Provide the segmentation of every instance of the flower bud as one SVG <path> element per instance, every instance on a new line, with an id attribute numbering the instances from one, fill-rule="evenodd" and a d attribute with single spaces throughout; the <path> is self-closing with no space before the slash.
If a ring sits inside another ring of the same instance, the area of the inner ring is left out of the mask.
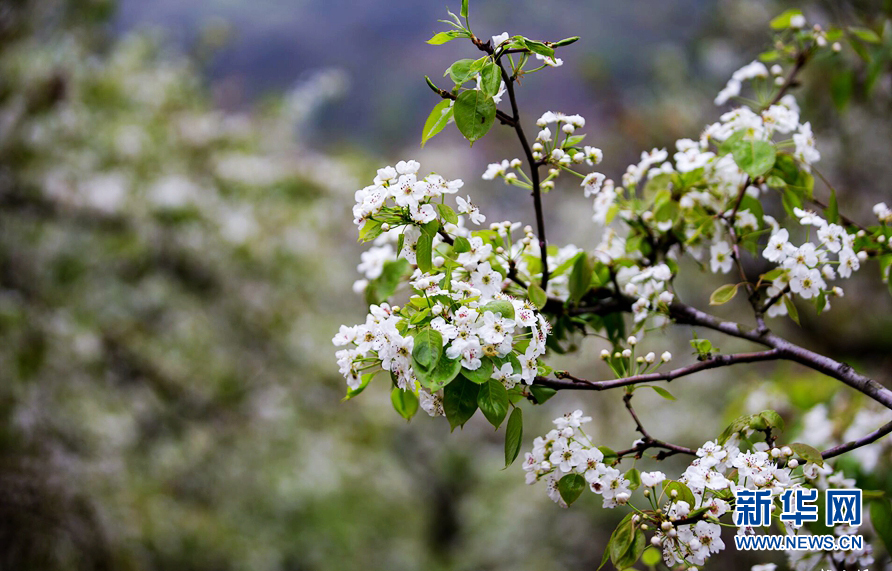
<path id="1" fill-rule="evenodd" d="M 624 349 L 622 352 L 622 357 L 625 358 L 630 358 L 631 356 L 631 350 L 629 349 Z"/>
<path id="2" fill-rule="evenodd" d="M 784 456 L 788 457 L 793 455 L 793 453 L 792 449 L 788 446 L 784 446 L 781 450 L 781 452 Z"/>
<path id="3" fill-rule="evenodd" d="M 390 230 L 390 224 L 385 222 L 381 226 L 382 231 L 386 232 Z"/>
<path id="4" fill-rule="evenodd" d="M 655 535 L 651 539 L 651 544 L 655 547 L 660 547 L 661 545 L 661 541 L 659 537 Z"/>
<path id="5" fill-rule="evenodd" d="M 500 246 L 496 248 L 496 253 L 499 254 L 503 254 L 504 252 L 504 248 Z"/>
<path id="6" fill-rule="evenodd" d="M 860 262 L 864 262 L 867 260 L 868 256 L 867 252 L 862 250 L 857 253 L 857 257 Z"/>
<path id="7" fill-rule="evenodd" d="M 671 353 L 668 351 L 666 351 L 662 353 L 661 358 L 662 362 L 667 362 L 671 361 L 672 357 Z"/>
<path id="8" fill-rule="evenodd" d="M 837 53 L 841 51 L 841 44 L 838 42 L 834 42 L 831 47 L 832 51 Z"/>
<path id="9" fill-rule="evenodd" d="M 655 360 L 655 354 L 654 352 L 650 352 L 645 355 L 644 359 L 647 364 L 652 364 Z"/>
<path id="10" fill-rule="evenodd" d="M 797 459 L 793 458 L 787 463 L 787 466 L 792 469 L 798 468 L 799 464 L 799 463 Z"/>
<path id="11" fill-rule="evenodd" d="M 395 305 L 391 307 L 392 314 L 393 313 L 397 313 L 401 310 L 400 306 L 396 305 Z"/>
<path id="12" fill-rule="evenodd" d="M 634 346 L 638 343 L 637 337 L 633 335 L 633 336 L 628 337 L 627 342 L 630 346 Z"/>
<path id="13" fill-rule="evenodd" d="M 661 529 L 664 531 L 668 531 L 674 527 L 671 522 L 665 521 L 661 524 Z"/>
<path id="14" fill-rule="evenodd" d="M 771 449 L 770 454 L 773 458 L 778 458 L 781 454 L 781 450 L 775 447 Z"/>
<path id="15" fill-rule="evenodd" d="M 676 489 L 672 489 L 670 493 L 670 497 L 675 498 L 678 496 L 678 492 Z"/>

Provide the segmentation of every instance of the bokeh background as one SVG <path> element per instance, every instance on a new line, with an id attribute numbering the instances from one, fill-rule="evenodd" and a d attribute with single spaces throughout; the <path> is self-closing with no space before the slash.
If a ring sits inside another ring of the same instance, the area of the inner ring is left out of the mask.
<path id="1" fill-rule="evenodd" d="M 354 194 L 381 166 L 412 157 L 449 178 L 461 177 L 491 220 L 533 220 L 529 199 L 520 191 L 479 180 L 487 162 L 520 155 L 512 133 L 495 131 L 472 150 L 451 127 L 420 150 L 420 127 L 436 99 L 423 83 L 471 51 L 458 41 L 437 48 L 425 44 L 446 12 L 442 2 L 347 0 L 5 0 L 0 3 L 0 568 L 12 570 L 308 571 L 450 569 L 594 569 L 618 517 L 589 497 L 563 512 L 537 487 L 525 487 L 519 465 L 501 471 L 503 434 L 476 420 L 451 435 L 445 420 L 418 416 L 408 424 L 391 411 L 387 386 L 374 386 L 346 404 L 330 341 L 339 324 L 361 322 L 366 308 L 351 288 L 360 251 L 349 214 Z M 711 100 L 733 70 L 753 59 L 770 41 L 766 23 L 790 3 L 765 0 L 597 1 L 472 0 L 472 27 L 482 38 L 505 31 L 553 40 L 577 34 L 583 38 L 561 54 L 566 65 L 525 79 L 519 98 L 527 122 L 549 109 L 585 115 L 590 140 L 605 151 L 603 171 L 616 179 L 641 151 L 694 135 L 719 115 Z M 817 446 L 841 441 L 850 429 L 868 432 L 889 418 L 855 395 L 793 365 L 702 373 L 673 388 L 677 402 L 642 394 L 639 411 L 654 434 L 694 447 L 714 436 L 736 415 L 776 407 L 789 421 L 791 435 Z M 891 196 L 889 48 L 882 44 L 868 69 L 846 48 L 847 66 L 810 69 L 803 106 L 818 135 L 822 172 L 838 186 L 841 208 L 866 224 L 872 204 Z M 801 309 L 803 325 L 777 324 L 784 333 L 889 383 L 892 364 L 892 302 L 870 265 L 821 320 Z M 635 437 L 617 394 L 560 394 L 544 406 L 526 413 L 524 451 L 558 414 L 580 407 L 595 417 L 595 440 L 625 448 Z M 577 188 L 559 189 L 545 197 L 551 241 L 591 248 L 598 242 Z M 868 25 L 890 37 L 886 2 L 800 2 L 810 22 Z M 883 445 L 840 464 L 863 486 L 891 490 L 889 446 Z M 600 340 L 580 339 L 578 354 L 553 361 L 592 378 L 607 376 L 597 360 Z M 647 348 L 691 359 L 687 330 L 647 336 Z M 680 278 L 686 301 L 703 304 L 717 284 L 694 267 Z M 711 562 L 716 568 L 744 569 L 773 557 L 731 551 Z M 711 337 L 724 353 L 746 345 Z M 879 551 L 877 569 L 890 563 Z"/>

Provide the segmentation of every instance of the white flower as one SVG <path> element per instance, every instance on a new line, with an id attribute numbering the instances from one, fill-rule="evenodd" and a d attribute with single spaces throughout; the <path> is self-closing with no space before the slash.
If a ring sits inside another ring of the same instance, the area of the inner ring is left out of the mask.
<path id="1" fill-rule="evenodd" d="M 484 222 L 486 219 L 485 215 L 481 214 L 478 207 L 471 202 L 470 196 L 468 196 L 466 200 L 459 196 L 456 196 L 456 202 L 460 213 L 468 214 L 471 221 L 475 224 L 479 225 Z"/>
<path id="2" fill-rule="evenodd" d="M 880 222 L 888 224 L 888 223 L 892 223 L 892 210 L 887 206 L 885 202 L 880 202 L 873 207 L 873 212 Z"/>
<path id="3" fill-rule="evenodd" d="M 599 192 L 606 177 L 604 174 L 596 172 L 592 172 L 583 179 L 581 184 L 584 188 L 584 196 L 587 198 Z"/>
<path id="4" fill-rule="evenodd" d="M 793 140 L 796 146 L 795 152 L 795 156 L 803 163 L 807 170 L 809 170 L 809 165 L 820 160 L 820 154 L 815 145 L 815 140 L 811 128 L 810 121 L 800 125 L 799 132 L 793 135 Z"/>
<path id="5" fill-rule="evenodd" d="M 399 161 L 396 166 L 396 171 L 401 175 L 415 175 L 420 168 L 420 163 L 414 160 L 410 160 L 408 161 Z"/>
<path id="6" fill-rule="evenodd" d="M 654 487 L 664 481 L 666 477 L 665 474 L 659 471 L 655 471 L 651 472 L 641 472 L 640 476 L 642 485 L 649 487 Z"/>
<path id="7" fill-rule="evenodd" d="M 499 176 L 504 176 L 508 168 L 510 168 L 510 164 L 508 160 L 504 160 L 499 163 L 493 163 L 489 164 L 486 170 L 482 176 L 483 180 L 492 180 Z"/>
<path id="8" fill-rule="evenodd" d="M 513 365 L 510 363 L 506 363 L 500 367 L 494 370 L 492 378 L 501 382 L 509 390 L 513 388 L 521 378 L 521 374 L 515 374 L 513 370 Z"/>
<path id="9" fill-rule="evenodd" d="M 858 270 L 860 266 L 859 258 L 851 248 L 843 248 L 839 254 L 839 261 L 838 272 L 841 278 L 849 278 L 853 272 Z"/>
<path id="10" fill-rule="evenodd" d="M 491 36 L 492 44 L 493 48 L 497 47 L 504 42 L 508 40 L 510 36 L 506 31 L 501 34 Z"/>
<path id="11" fill-rule="evenodd" d="M 733 261 L 731 254 L 731 249 L 728 243 L 723 240 L 712 245 L 710 249 L 711 256 L 710 263 L 711 271 L 714 273 L 727 273 L 732 269 Z"/>
<path id="12" fill-rule="evenodd" d="M 781 263 L 796 249 L 789 241 L 789 234 L 787 229 L 780 229 L 771 236 L 767 245 L 762 254 L 766 260 L 777 263 Z"/>
<path id="13" fill-rule="evenodd" d="M 563 63 L 562 59 L 554 57 L 550 57 L 540 54 L 536 53 L 535 56 L 538 59 L 542 61 L 547 65 L 551 67 L 560 67 Z"/>

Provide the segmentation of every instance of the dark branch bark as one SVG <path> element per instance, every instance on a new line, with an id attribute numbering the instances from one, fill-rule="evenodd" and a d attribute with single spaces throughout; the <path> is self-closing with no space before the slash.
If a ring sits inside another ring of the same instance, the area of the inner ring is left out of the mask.
<path id="1" fill-rule="evenodd" d="M 892 431 L 892 421 L 873 432 L 861 438 L 826 450 L 821 453 L 823 459 L 827 459 L 835 457 L 847 452 L 872 443 L 878 440 Z"/>

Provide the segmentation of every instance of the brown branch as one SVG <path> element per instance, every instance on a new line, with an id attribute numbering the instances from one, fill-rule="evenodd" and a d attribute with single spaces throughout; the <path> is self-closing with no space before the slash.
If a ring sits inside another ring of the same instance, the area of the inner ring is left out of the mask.
<path id="1" fill-rule="evenodd" d="M 781 354 L 778 350 L 772 349 L 767 351 L 724 355 L 717 356 L 666 372 L 657 372 L 632 376 L 620 379 L 599 381 L 590 381 L 578 378 L 566 373 L 556 373 L 558 380 L 549 379 L 545 377 L 536 377 L 534 384 L 545 386 L 556 389 L 587 390 L 593 390 L 598 391 L 644 383 L 663 381 L 670 382 L 675 379 L 706 370 L 743 363 L 749 363 L 781 359 Z"/>
<path id="2" fill-rule="evenodd" d="M 658 454 L 657 459 L 661 460 L 669 456 L 676 454 L 684 454 L 696 456 L 696 451 L 690 448 L 680 446 L 665 442 L 654 438 L 647 432 L 633 408 L 631 404 L 633 392 L 627 392 L 623 398 L 625 406 L 636 424 L 636 429 L 642 436 L 641 443 L 630 449 L 618 452 L 617 455 L 618 459 L 622 459 L 626 455 L 634 453 L 636 458 L 640 458 L 644 451 L 651 448 L 660 448 L 664 450 Z"/>
<path id="3" fill-rule="evenodd" d="M 549 271 L 547 259 L 547 241 L 545 233 L 545 227 L 543 210 L 541 198 L 541 189 L 539 171 L 539 165 L 533 156 L 532 150 L 522 128 L 514 87 L 514 78 L 509 76 L 501 61 L 497 61 L 505 84 L 513 115 L 513 127 L 521 144 L 530 169 L 530 176 L 536 221 L 542 271 L 541 288 L 546 291 L 549 278 Z"/>
<path id="4" fill-rule="evenodd" d="M 847 452 L 872 443 L 878 440 L 892 431 L 892 420 L 875 431 L 859 439 L 827 449 L 821 453 L 822 458 L 827 459 L 835 457 Z"/>
<path id="5" fill-rule="evenodd" d="M 776 349 L 781 353 L 782 358 L 796 362 L 842 382 L 875 400 L 887 408 L 892 409 L 892 391 L 876 381 L 857 372 L 849 365 L 832 359 L 799 346 L 768 331 L 761 331 L 735 322 L 725 321 L 687 305 L 676 302 L 670 306 L 670 316 L 678 323 L 701 326 Z"/>

